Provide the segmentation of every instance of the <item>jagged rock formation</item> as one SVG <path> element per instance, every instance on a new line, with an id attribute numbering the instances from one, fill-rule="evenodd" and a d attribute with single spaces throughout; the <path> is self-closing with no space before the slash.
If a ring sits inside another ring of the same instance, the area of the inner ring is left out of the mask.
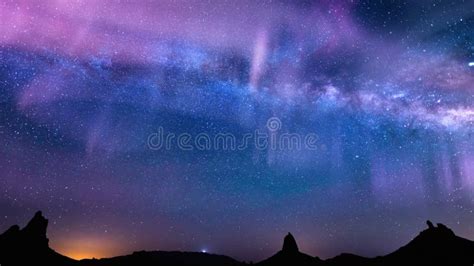
<path id="1" fill-rule="evenodd" d="M 461 265 L 472 266 L 474 263 L 474 242 L 460 237 L 456 236 L 453 231 L 443 224 L 438 223 L 436 228 L 431 221 L 427 221 L 428 229 L 424 230 L 416 237 L 406 245 L 400 248 L 394 252 L 387 255 L 374 258 L 365 258 L 350 254 L 346 254 L 340 255 L 332 259 L 326 260 L 326 265 L 394 265 Z"/>
<path id="2" fill-rule="evenodd" d="M 44 248 L 48 247 L 49 240 L 46 235 L 47 232 L 48 220 L 42 216 L 42 212 L 38 211 L 25 227 L 21 230 L 23 237 L 29 239 L 29 244 L 33 247 L 37 247 Z"/>
<path id="3" fill-rule="evenodd" d="M 428 229 L 423 231 L 409 243 L 392 253 L 378 259 L 385 265 L 399 265 L 409 263 L 412 265 L 474 265 L 474 242 L 457 236 L 453 231 L 443 224 L 438 223 L 436 228 L 431 222 L 428 221 Z"/>
<path id="4" fill-rule="evenodd" d="M 428 229 L 424 230 L 414 239 L 405 246 L 390 254 L 374 258 L 367 258 L 351 254 L 344 253 L 333 258 L 323 261 L 316 257 L 314 258 L 298 251 L 298 247 L 294 238 L 290 233 L 284 238 L 283 249 L 273 256 L 257 264 L 259 265 L 269 266 L 298 265 L 311 265 L 316 266 L 320 265 L 339 266 L 356 266 L 407 265 L 461 265 L 472 266 L 474 263 L 474 242 L 460 237 L 456 236 L 453 231 L 446 226 L 439 223 L 435 226 L 429 221 L 427 221 Z"/>
<path id="5" fill-rule="evenodd" d="M 220 266 L 231 266 L 248 265 L 225 256 L 192 252 L 141 251 L 128 255 L 105 259 L 96 259 L 76 261 L 61 255 L 52 250 L 48 244 L 49 240 L 46 235 L 48 220 L 44 218 L 41 212 L 37 212 L 30 222 L 22 229 L 17 225 L 12 226 L 0 236 L 0 265 L 5 266 L 35 265 L 82 266 L 110 266 L 135 265 L 146 266 L 150 265 L 175 266 L 193 265 Z M 435 226 L 431 222 L 427 221 L 428 228 L 422 232 L 406 245 L 390 254 L 374 258 L 368 258 L 346 253 L 324 261 L 300 252 L 296 241 L 292 234 L 288 233 L 284 238 L 282 250 L 271 257 L 256 264 L 258 265 L 271 266 L 316 266 L 320 265 L 339 266 L 348 266 L 411 265 L 447 265 L 472 266 L 474 262 L 474 242 L 457 236 L 446 226 L 439 223 Z"/>
<path id="6" fill-rule="evenodd" d="M 48 246 L 49 241 L 46 235 L 47 230 L 48 220 L 43 217 L 42 213 L 38 211 L 26 226 L 22 229 L 17 225 L 11 226 L 4 234 L 0 235 L 0 263 L 2 266 L 7 265 L 27 265 L 34 262 L 35 264 L 46 265 L 74 265 L 75 261 L 57 253 Z"/>
<path id="7" fill-rule="evenodd" d="M 57 253 L 48 246 L 49 241 L 46 235 L 47 232 L 48 220 L 44 218 L 41 212 L 37 212 L 27 225 L 22 229 L 17 225 L 12 226 L 0 236 L 0 266 L 7 266 L 39 265 L 52 266 L 85 266 L 89 265 L 94 266 L 99 265 L 103 266 L 110 265 L 138 265 L 142 266 L 153 265 L 195 265 L 218 266 L 237 266 L 244 264 L 226 256 L 209 254 L 197 252 L 171 252 L 157 251 L 147 252 L 143 251 L 134 253 L 130 255 L 98 260 L 96 259 L 76 261 Z"/>
<path id="8" fill-rule="evenodd" d="M 429 229 L 433 229 L 434 227 L 433 223 L 431 221 L 427 220 L 427 222 L 426 222 L 428 226 Z"/>

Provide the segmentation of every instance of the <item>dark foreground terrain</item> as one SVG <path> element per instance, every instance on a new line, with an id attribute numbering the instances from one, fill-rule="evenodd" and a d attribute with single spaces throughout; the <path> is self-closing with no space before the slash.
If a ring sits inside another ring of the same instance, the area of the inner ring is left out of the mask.
<path id="1" fill-rule="evenodd" d="M 226 256 L 194 252 L 139 251 L 129 255 L 103 259 L 89 259 L 77 261 L 62 255 L 50 248 L 48 244 L 49 240 L 46 235 L 48 220 L 43 217 L 41 212 L 37 212 L 30 222 L 22 229 L 17 225 L 12 226 L 0 236 L 0 266 L 47 265 L 102 266 L 135 265 L 140 266 L 157 265 L 162 266 L 201 265 L 212 266 L 249 265 Z M 428 228 L 422 232 L 406 245 L 387 255 L 373 258 L 366 258 L 351 254 L 343 254 L 327 260 L 323 260 L 300 252 L 293 236 L 289 233 L 284 239 L 282 250 L 278 251 L 275 255 L 255 264 L 264 266 L 281 265 L 301 266 L 308 265 L 328 265 L 332 266 L 345 265 L 355 266 L 360 265 L 463 265 L 470 266 L 474 265 L 474 242 L 460 237 L 456 236 L 452 230 L 442 224 L 434 225 L 428 220 Z"/>

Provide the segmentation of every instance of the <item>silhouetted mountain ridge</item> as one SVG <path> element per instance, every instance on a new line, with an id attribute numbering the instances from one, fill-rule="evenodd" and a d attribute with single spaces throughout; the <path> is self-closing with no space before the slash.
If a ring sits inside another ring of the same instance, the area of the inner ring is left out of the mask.
<path id="1" fill-rule="evenodd" d="M 314 265 L 319 263 L 322 261 L 317 257 L 313 257 L 309 255 L 300 252 L 298 247 L 296 241 L 291 233 L 289 233 L 285 236 L 283 245 L 282 250 L 277 253 L 271 257 L 256 264 L 259 265 L 264 265 L 262 266 L 271 265 Z"/>
<path id="2" fill-rule="evenodd" d="M 203 265 L 216 266 L 221 265 L 225 266 L 228 265 L 230 266 L 245 265 L 227 256 L 210 254 L 199 252 L 164 251 L 138 251 L 129 255 L 100 259 L 87 259 L 79 261 L 81 266 L 96 266 L 139 265 L 184 265 L 188 266 L 195 265 Z"/>
<path id="3" fill-rule="evenodd" d="M 46 234 L 47 230 L 48 220 L 44 218 L 41 212 L 37 212 L 28 224 L 22 229 L 17 225 L 12 226 L 0 236 L 0 265 L 5 266 L 27 265 L 32 263 L 41 265 L 82 266 L 115 266 L 136 265 L 145 266 L 149 265 L 172 266 L 192 266 L 204 265 L 211 266 L 226 266 L 249 265 L 226 256 L 196 252 L 162 251 L 143 251 L 135 252 L 129 255 L 100 259 L 88 259 L 77 261 L 64 256 L 56 252 L 49 247 L 49 241 Z M 278 266 L 283 265 L 300 266 L 312 266 L 327 265 L 331 266 L 346 265 L 356 266 L 361 265 L 447 265 L 472 266 L 474 262 L 474 242 L 470 240 L 456 236 L 454 232 L 443 224 L 434 225 L 427 220 L 428 229 L 424 230 L 406 245 L 387 255 L 373 258 L 367 258 L 356 255 L 344 253 L 333 258 L 324 260 L 300 252 L 296 240 L 290 232 L 285 236 L 282 249 L 272 256 L 256 264 L 260 266 Z"/>
<path id="4" fill-rule="evenodd" d="M 52 250 L 48 245 L 49 241 L 46 235 L 48 223 L 48 220 L 43 217 L 41 212 L 39 210 L 26 226 L 22 229 L 17 225 L 13 225 L 4 233 L 0 237 L 0 265 L 27 265 L 26 263 L 34 261 L 38 263 L 45 262 L 44 265 L 73 265 L 75 261 Z"/>
<path id="5" fill-rule="evenodd" d="M 392 253 L 378 259 L 383 261 L 385 265 L 399 265 L 404 262 L 406 258 L 410 258 L 411 264 L 418 265 L 474 265 L 474 242 L 467 239 L 456 236 L 454 232 L 445 225 L 438 223 L 436 228 L 430 221 L 427 221 L 428 229 L 421 232 L 411 242 Z"/>

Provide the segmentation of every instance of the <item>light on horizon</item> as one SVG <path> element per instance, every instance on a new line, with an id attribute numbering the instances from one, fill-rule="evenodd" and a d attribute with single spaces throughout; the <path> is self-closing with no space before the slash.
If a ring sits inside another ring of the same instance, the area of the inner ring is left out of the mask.
<path id="1" fill-rule="evenodd" d="M 58 236 L 52 244 L 53 249 L 64 255 L 77 260 L 97 258 L 97 259 L 116 256 L 125 252 L 124 248 L 120 244 L 119 239 L 111 237 L 105 237 L 94 235 L 87 235 L 77 234 L 71 235 L 71 234 Z"/>

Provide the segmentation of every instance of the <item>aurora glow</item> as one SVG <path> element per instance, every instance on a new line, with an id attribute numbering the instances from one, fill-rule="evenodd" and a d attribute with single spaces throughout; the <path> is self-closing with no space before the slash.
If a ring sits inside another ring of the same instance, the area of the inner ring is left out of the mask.
<path id="1" fill-rule="evenodd" d="M 111 256 L 143 249 L 186 250 L 225 254 L 240 259 L 257 261 L 279 250 L 282 236 L 291 231 L 298 240 L 301 251 L 324 258 L 344 252 L 373 256 L 391 251 L 413 237 L 428 218 L 448 225 L 460 235 L 474 239 L 474 68 L 474 3 L 470 1 L 210 1 L 68 1 L 0 0 L 0 227 L 3 231 L 10 225 L 27 221 L 35 210 L 41 209 L 50 220 L 51 247 L 72 257 Z M 250 147 L 243 150 L 184 151 L 177 149 L 155 151 L 146 146 L 148 137 L 162 127 L 168 132 L 196 134 L 228 133 L 238 136 L 257 130 L 265 131 L 267 120 L 272 117 L 280 119 L 282 133 L 317 134 L 319 150 L 261 150 Z"/>

